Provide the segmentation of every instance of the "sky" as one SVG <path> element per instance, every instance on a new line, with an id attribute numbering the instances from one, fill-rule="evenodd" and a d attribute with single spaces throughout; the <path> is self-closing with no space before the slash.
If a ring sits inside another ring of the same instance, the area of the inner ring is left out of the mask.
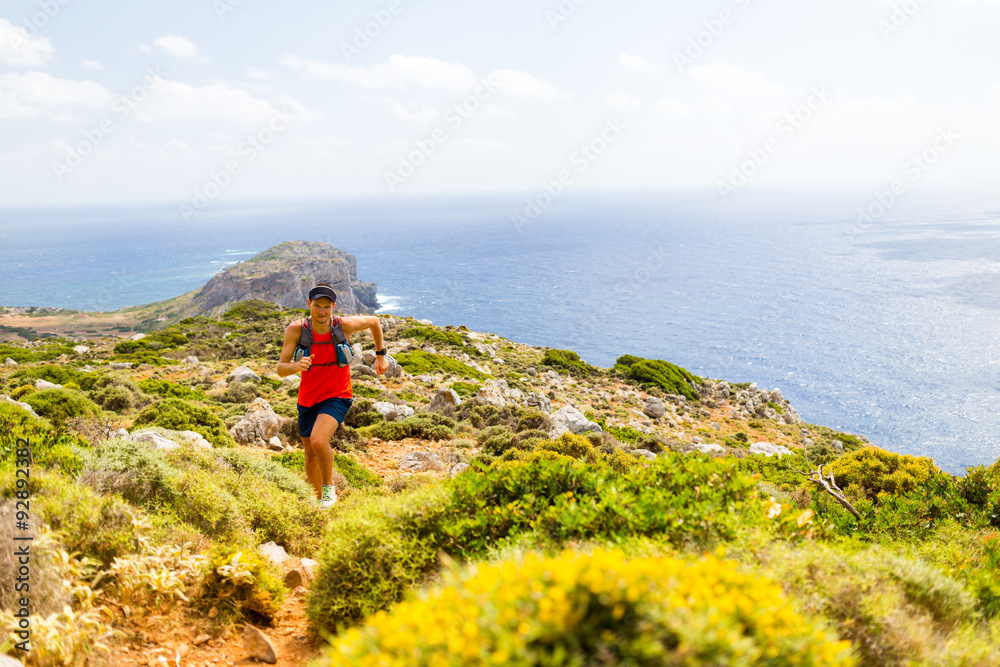
<path id="1" fill-rule="evenodd" d="M 1000 177 L 1000 55 L 996 47 L 999 0 L 796 0 L 723 0 L 681 3 L 640 0 L 378 0 L 361 2 L 230 0 L 4 0 L 0 11 L 0 206 L 69 206 L 94 203 L 175 202 L 183 216 L 218 201 L 525 192 L 529 206 L 570 190 L 691 189 L 726 200 L 769 187 L 864 187 L 876 194 L 919 181 L 989 183 Z"/>

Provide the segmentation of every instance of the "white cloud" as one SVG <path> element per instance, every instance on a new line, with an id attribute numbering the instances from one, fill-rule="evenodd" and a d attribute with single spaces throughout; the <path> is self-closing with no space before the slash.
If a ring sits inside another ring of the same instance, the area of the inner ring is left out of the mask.
<path id="1" fill-rule="evenodd" d="M 786 95 L 791 91 L 774 83 L 763 74 L 743 69 L 725 62 L 715 62 L 707 65 L 693 66 L 690 70 L 690 77 L 712 93 L 723 96 L 730 97 L 762 98 Z"/>
<path id="2" fill-rule="evenodd" d="M 105 68 L 101 63 L 95 60 L 86 60 L 81 62 L 81 66 L 88 69 L 99 70 L 104 70 Z"/>
<path id="3" fill-rule="evenodd" d="M 426 123 L 431 123 L 440 117 L 441 113 L 427 106 L 412 100 L 407 104 L 395 98 L 386 99 L 391 103 L 391 111 L 396 117 L 409 122 Z"/>
<path id="4" fill-rule="evenodd" d="M 251 78 L 260 79 L 265 79 L 271 77 L 271 73 L 264 69 L 252 66 L 248 66 L 246 69 L 246 75 Z"/>
<path id="5" fill-rule="evenodd" d="M 492 71 L 488 76 L 488 80 L 499 88 L 500 92 L 517 97 L 528 98 L 534 98 L 546 100 L 568 100 L 569 96 L 563 91 L 532 75 L 522 71 L 510 69 Z"/>
<path id="6" fill-rule="evenodd" d="M 193 60 L 199 57 L 199 49 L 194 43 L 182 37 L 175 35 L 165 35 L 154 40 L 154 45 L 166 51 L 175 57 L 182 60 Z"/>
<path id="7" fill-rule="evenodd" d="M 630 55 L 625 53 L 618 53 L 619 64 L 624 68 L 631 71 L 646 73 L 654 73 L 660 71 L 660 67 L 649 62 L 637 56 Z"/>
<path id="8" fill-rule="evenodd" d="M 152 52 L 152 48 L 147 45 L 138 43 L 131 47 L 131 51 L 132 50 L 137 52 L 146 53 Z"/>
<path id="9" fill-rule="evenodd" d="M 48 39 L 37 35 L 31 38 L 23 27 L 13 25 L 7 20 L 0 18 L 0 63 L 10 65 L 40 66 L 51 59 L 54 50 Z"/>
<path id="10" fill-rule="evenodd" d="M 224 119 L 248 125 L 254 125 L 266 123 L 279 114 L 279 110 L 269 102 L 253 96 L 245 90 L 220 83 L 211 84 L 199 87 L 180 82 L 160 79 L 154 89 L 148 101 L 142 103 L 137 110 L 137 118 L 146 121 L 158 120 L 209 119 Z M 296 118 L 301 118 L 304 109 L 292 100 L 284 99 L 281 107 L 290 109 Z"/>
<path id="11" fill-rule="evenodd" d="M 605 103 L 614 107 L 636 107 L 640 105 L 640 100 L 637 98 L 622 92 L 617 92 L 605 98 Z"/>
<path id="12" fill-rule="evenodd" d="M 459 63 L 448 63 L 437 59 L 418 56 L 404 56 L 397 54 L 390 57 L 388 61 L 371 67 L 355 67 L 334 63 L 324 63 L 306 59 L 290 54 L 281 60 L 282 64 L 300 71 L 307 77 L 335 79 L 348 83 L 368 88 L 393 87 L 408 83 L 433 88 L 443 88 L 453 90 L 465 90 L 475 86 L 476 78 L 470 69 Z"/>
<path id="13" fill-rule="evenodd" d="M 103 86 L 89 81 L 75 81 L 56 78 L 37 70 L 25 73 L 11 73 L 0 75 L 0 118 L 46 118 L 62 122 L 70 122 L 78 119 L 71 113 L 78 108 L 91 109 L 109 108 L 114 96 Z"/>

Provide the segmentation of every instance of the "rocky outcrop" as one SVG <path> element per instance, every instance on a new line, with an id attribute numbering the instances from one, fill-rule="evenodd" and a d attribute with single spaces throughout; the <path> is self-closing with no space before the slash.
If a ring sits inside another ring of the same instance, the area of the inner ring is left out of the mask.
<path id="1" fill-rule="evenodd" d="M 567 405 L 554 412 L 550 416 L 553 426 L 549 436 L 555 438 L 568 431 L 575 434 L 580 434 L 588 432 L 601 432 L 602 429 L 600 425 L 590 420 L 575 407 Z"/>
<path id="2" fill-rule="evenodd" d="M 267 400 L 257 397 L 250 405 L 247 412 L 241 420 L 230 429 L 230 434 L 239 444 L 270 448 L 272 439 L 276 439 L 280 424 L 280 418 L 273 410 Z M 277 448 L 281 448 L 280 441 Z"/>
<path id="3" fill-rule="evenodd" d="M 319 282 L 329 283 L 338 294 L 337 309 L 347 314 L 374 313 L 379 306 L 376 296 L 376 285 L 358 280 L 356 257 L 323 242 L 294 241 L 279 244 L 246 261 L 229 267 L 214 277 L 192 297 L 191 304 L 199 315 L 218 316 L 240 301 L 254 299 L 272 302 L 286 308 L 301 308 L 305 306 L 309 289 Z"/>

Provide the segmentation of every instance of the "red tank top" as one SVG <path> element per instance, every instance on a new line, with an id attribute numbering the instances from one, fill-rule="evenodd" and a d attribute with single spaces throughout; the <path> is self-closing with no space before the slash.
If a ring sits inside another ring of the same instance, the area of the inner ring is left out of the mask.
<path id="1" fill-rule="evenodd" d="M 298 404 L 304 407 L 311 407 L 327 399 L 336 397 L 353 399 L 350 367 L 340 367 L 337 362 L 335 348 L 330 331 L 321 335 L 314 332 L 310 354 L 314 355 L 312 366 L 301 374 L 298 398 Z M 339 318 L 334 318 L 330 326 L 334 326 L 339 322 Z"/>

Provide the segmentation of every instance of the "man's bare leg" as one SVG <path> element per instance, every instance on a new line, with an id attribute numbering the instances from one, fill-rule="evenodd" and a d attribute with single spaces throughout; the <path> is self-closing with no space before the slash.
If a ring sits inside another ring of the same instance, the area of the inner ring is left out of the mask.
<path id="1" fill-rule="evenodd" d="M 316 490 L 318 499 L 322 497 L 322 486 L 333 486 L 333 463 L 334 459 L 330 440 L 339 426 L 337 420 L 326 414 L 320 414 L 317 418 L 310 436 L 306 438 L 302 438 L 306 457 L 306 475 Z"/>

